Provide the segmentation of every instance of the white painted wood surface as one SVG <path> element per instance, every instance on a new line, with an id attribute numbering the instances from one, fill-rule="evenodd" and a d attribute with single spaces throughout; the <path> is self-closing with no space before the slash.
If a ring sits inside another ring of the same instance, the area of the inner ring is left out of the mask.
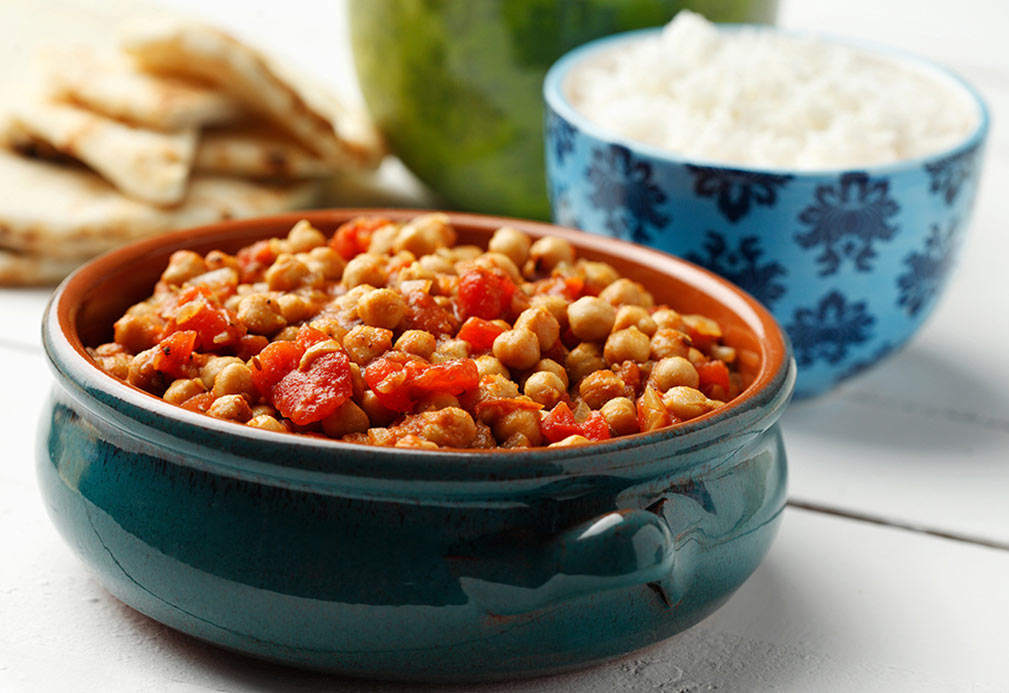
<path id="1" fill-rule="evenodd" d="M 784 421 L 791 471 L 790 496 L 795 503 L 835 510 L 845 517 L 790 507 L 781 533 L 765 563 L 721 611 L 680 637 L 622 661 L 567 676 L 484 687 L 479 690 L 530 693 L 542 691 L 1009 691 L 1009 471 L 1009 366 L 1003 350 L 1009 342 L 1009 125 L 1009 46 L 1004 39 L 1009 3 L 980 0 L 941 3 L 910 0 L 782 0 L 782 25 L 865 38 L 934 57 L 959 71 L 984 91 L 995 117 L 978 206 L 958 274 L 932 318 L 913 342 L 885 364 L 821 399 L 792 406 Z M 442 690 L 340 680 L 268 665 L 221 651 L 173 632 L 120 605 L 91 579 L 48 523 L 34 480 L 34 429 L 51 378 L 39 350 L 39 321 L 48 293 L 43 290 L 0 290 L 0 361 L 5 373 L 0 390 L 0 629 L 0 691 L 267 691 L 379 691 Z M 289 57 L 353 92 L 348 52 L 338 38 L 343 26 L 342 3 L 289 0 L 285 2 L 170 0 L 172 7 L 204 14 L 259 42 L 282 47 Z M 107 18 L 137 7 L 131 0 L 42 0 L 32 4 L 0 0 L 0 80 L 26 66 L 33 42 L 109 30 Z M 409 197 L 417 194 L 400 168 L 390 162 L 381 176 L 388 189 Z M 960 541 L 939 538 L 921 530 L 961 537 Z"/>

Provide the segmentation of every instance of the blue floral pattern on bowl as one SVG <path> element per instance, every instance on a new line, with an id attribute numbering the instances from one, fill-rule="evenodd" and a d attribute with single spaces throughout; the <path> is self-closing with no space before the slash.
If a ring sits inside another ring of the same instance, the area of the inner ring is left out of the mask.
<path id="1" fill-rule="evenodd" d="M 989 122 L 987 107 L 973 87 L 939 67 L 912 57 L 923 66 L 958 81 L 974 98 L 980 115 L 978 127 L 958 145 L 932 156 L 851 170 L 806 171 L 729 166 L 686 158 L 609 134 L 577 113 L 563 95 L 564 78 L 573 65 L 597 50 L 604 50 L 621 41 L 637 40 L 657 30 L 644 30 L 597 40 L 565 55 L 549 72 L 544 87 L 547 109 L 546 165 L 555 222 L 591 232 L 633 240 L 688 259 L 732 280 L 768 306 L 790 335 L 800 368 L 796 396 L 819 395 L 897 351 L 916 332 L 936 304 L 955 267 L 976 196 Z"/>

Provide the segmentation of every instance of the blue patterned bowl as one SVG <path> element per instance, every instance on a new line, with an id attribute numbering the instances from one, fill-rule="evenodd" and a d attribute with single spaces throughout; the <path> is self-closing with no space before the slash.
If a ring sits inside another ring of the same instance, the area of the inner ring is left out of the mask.
<path id="1" fill-rule="evenodd" d="M 975 199 L 989 122 L 988 111 L 980 95 L 960 78 L 929 62 L 885 51 L 957 80 L 976 102 L 980 115 L 978 127 L 960 144 L 936 155 L 855 170 L 800 171 L 726 166 L 684 157 L 616 136 L 590 122 L 573 108 L 565 94 L 566 76 L 584 59 L 622 43 L 657 35 L 658 28 L 616 35 L 589 43 L 563 56 L 548 73 L 544 87 L 547 110 L 546 162 L 553 217 L 558 224 L 638 242 L 684 257 L 727 277 L 769 307 L 790 336 L 799 368 L 796 396 L 814 396 L 874 364 L 906 342 L 923 323 L 946 284 L 962 244 Z"/>
<path id="2" fill-rule="evenodd" d="M 57 381 L 39 428 L 37 470 L 46 508 L 67 542 L 112 594 L 144 614 L 195 637 L 270 660 L 359 676 L 416 680 L 475 680 L 531 675 L 574 668 L 623 654 L 678 633 L 713 612 L 753 572 L 771 544 L 785 501 L 786 463 L 777 422 L 792 392 L 796 370 L 785 337 L 767 311 L 727 282 L 686 262 L 625 243 L 542 224 L 470 215 L 451 215 L 463 243 L 483 243 L 504 223 L 539 237 L 549 233 L 570 239 L 585 257 L 608 260 L 624 273 L 636 272 L 657 297 L 719 319 L 751 385 L 726 407 L 676 427 L 583 447 L 477 453 L 377 448 L 253 429 L 182 410 L 99 371 L 83 347 L 108 340 L 113 319 L 147 294 L 174 249 L 229 250 L 285 231 L 302 216 L 327 231 L 363 212 L 404 220 L 417 213 L 409 210 L 337 210 L 238 222 L 150 239 L 104 256 L 80 269 L 55 292 L 45 315 L 42 339 Z"/>

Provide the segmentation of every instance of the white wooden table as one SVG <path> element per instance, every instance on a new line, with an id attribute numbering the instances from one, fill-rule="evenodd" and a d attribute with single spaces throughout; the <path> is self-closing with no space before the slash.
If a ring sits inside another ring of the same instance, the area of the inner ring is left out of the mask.
<path id="1" fill-rule="evenodd" d="M 559 677 L 481 687 L 480 691 L 1009 691 L 1009 291 L 1009 128 L 1009 52 L 1003 34 L 1009 23 L 1009 3 L 981 0 L 939 3 L 910 0 L 784 0 L 781 24 L 860 37 L 926 54 L 957 69 L 986 94 L 995 117 L 975 219 L 958 274 L 932 318 L 910 346 L 886 364 L 816 401 L 794 405 L 784 417 L 792 499 L 779 537 L 759 570 L 719 612 L 680 637 L 608 666 Z M 441 689 L 343 680 L 274 666 L 227 653 L 178 634 L 124 607 L 97 585 L 58 537 L 45 515 L 34 481 L 34 430 L 50 379 L 39 346 L 39 324 L 47 291 L 0 290 L 0 569 L 0 691 L 78 690 L 87 691 L 396 691 Z M 341 3 L 172 0 L 174 6 L 201 12 L 310 66 L 327 68 L 332 82 L 352 87 L 347 51 L 338 38 L 344 26 Z M 23 68 L 36 36 L 65 37 L 104 30 L 108 17 L 136 5 L 128 0 L 41 0 L 20 11 L 8 0 L 0 3 L 0 71 Z M 392 192 L 411 195 L 402 171 L 390 163 L 383 177 Z"/>

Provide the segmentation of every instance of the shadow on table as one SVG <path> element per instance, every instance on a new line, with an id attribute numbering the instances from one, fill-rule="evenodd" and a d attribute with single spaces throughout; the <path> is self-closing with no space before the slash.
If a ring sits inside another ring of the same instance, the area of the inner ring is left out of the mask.
<path id="1" fill-rule="evenodd" d="M 1009 393 L 998 387 L 998 379 L 991 376 L 991 364 L 967 363 L 952 353 L 939 353 L 921 348 L 908 348 L 872 370 L 822 397 L 792 404 L 783 420 L 787 435 L 790 430 L 824 439 L 836 438 L 843 443 L 897 449 L 911 453 L 917 450 L 933 453 L 937 450 L 962 451 L 983 447 L 1004 447 L 1009 440 Z"/>
<path id="2" fill-rule="evenodd" d="M 784 690 L 812 664 L 809 653 L 797 652 L 792 648 L 773 645 L 746 632 L 755 629 L 761 633 L 781 632 L 779 620 L 797 605 L 777 567 L 766 562 L 725 607 L 706 621 L 676 637 L 614 661 L 570 673 L 532 679 L 482 684 L 427 684 L 369 681 L 311 672 L 266 662 L 228 651 L 180 633 L 149 619 L 105 593 L 119 614 L 144 642 L 156 642 L 167 658 L 184 661 L 191 677 L 188 683 L 227 690 L 312 692 L 317 691 L 368 693 L 455 693 L 465 691 L 476 693 L 580 693 L 584 691 L 650 690 L 692 690 L 731 689 L 752 684 L 763 690 Z"/>

